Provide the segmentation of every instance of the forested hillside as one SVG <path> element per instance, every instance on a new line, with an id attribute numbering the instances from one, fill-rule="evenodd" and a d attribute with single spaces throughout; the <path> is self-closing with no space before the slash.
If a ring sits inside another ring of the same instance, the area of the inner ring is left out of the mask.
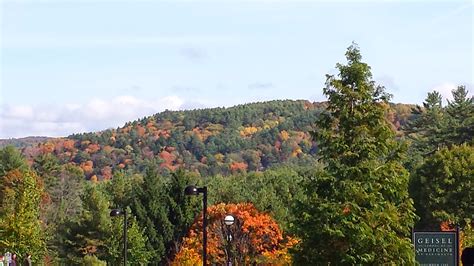
<path id="1" fill-rule="evenodd" d="M 122 169 L 142 172 L 148 164 L 159 165 L 162 173 L 172 171 L 181 168 L 198 173 L 203 176 L 219 174 L 227 175 L 239 172 L 254 171 L 261 171 L 271 166 L 286 163 L 303 165 L 314 162 L 317 149 L 315 141 L 311 139 L 309 132 L 317 127 L 316 120 L 319 114 L 325 107 L 325 103 L 313 103 L 306 101 L 279 100 L 268 102 L 248 104 L 227 108 L 219 108 L 185 111 L 167 111 L 131 122 L 118 129 L 111 129 L 93 133 L 77 134 L 64 138 L 50 139 L 39 144 L 35 143 L 23 148 L 23 152 L 30 161 L 42 161 L 45 156 L 59 160 L 60 165 L 69 163 L 80 167 L 87 179 L 97 180 L 110 179 L 115 170 Z M 394 104 L 386 117 L 396 130 L 410 118 L 411 105 Z"/>

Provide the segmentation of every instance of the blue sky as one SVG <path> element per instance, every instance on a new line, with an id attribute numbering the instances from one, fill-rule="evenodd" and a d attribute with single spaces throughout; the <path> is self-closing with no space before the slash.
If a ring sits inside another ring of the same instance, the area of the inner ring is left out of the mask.
<path id="1" fill-rule="evenodd" d="M 364 59 L 372 68 L 374 79 L 385 86 L 394 96 L 393 102 L 421 103 L 428 92 L 436 89 L 446 96 L 456 85 L 463 84 L 473 91 L 473 1 L 334 1 L 136 1 L 88 0 L 36 1 L 2 0 L 0 13 L 1 21 L 0 138 L 23 137 L 33 135 L 60 136 L 121 126 L 125 122 L 168 109 L 174 110 L 207 107 L 225 106 L 276 99 L 304 99 L 323 102 L 322 90 L 326 73 L 335 74 L 335 63 L 344 62 L 345 49 L 354 41 L 359 44 Z"/>

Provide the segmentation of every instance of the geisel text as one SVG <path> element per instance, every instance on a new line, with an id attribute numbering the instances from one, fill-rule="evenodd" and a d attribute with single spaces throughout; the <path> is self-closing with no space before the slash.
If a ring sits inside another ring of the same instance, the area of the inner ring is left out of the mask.
<path id="1" fill-rule="evenodd" d="M 417 241 L 418 244 L 452 244 L 452 238 L 446 238 L 442 237 L 440 238 L 418 238 Z"/>

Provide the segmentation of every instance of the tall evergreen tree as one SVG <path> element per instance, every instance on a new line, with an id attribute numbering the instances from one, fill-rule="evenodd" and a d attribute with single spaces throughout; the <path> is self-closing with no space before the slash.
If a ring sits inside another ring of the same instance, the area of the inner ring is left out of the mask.
<path id="1" fill-rule="evenodd" d="M 137 215 L 137 220 L 142 227 L 145 228 L 145 232 L 148 237 L 147 247 L 152 253 L 152 260 L 154 265 L 161 264 L 165 264 L 171 260 L 176 253 L 182 239 L 193 222 L 195 218 L 199 213 L 199 202 L 197 197 L 193 197 L 185 196 L 183 192 L 187 185 L 195 183 L 193 177 L 183 171 L 179 171 L 172 173 L 169 182 L 163 177 L 156 174 L 156 169 L 149 168 L 143 182 L 134 186 L 134 195 L 131 206 L 132 210 Z"/>
<path id="2" fill-rule="evenodd" d="M 404 129 L 412 142 L 410 154 L 415 158 L 411 160 L 421 163 L 422 159 L 429 155 L 431 155 L 442 148 L 465 143 L 472 144 L 474 140 L 474 102 L 473 98 L 468 96 L 468 92 L 465 86 L 459 86 L 452 91 L 453 101 L 449 101 L 446 107 L 442 107 L 442 96 L 438 91 L 429 92 L 423 104 L 423 107 L 418 106 L 412 110 L 412 119 L 408 121 Z M 418 164 L 412 162 L 414 168 Z"/>
<path id="3" fill-rule="evenodd" d="M 145 228 L 145 234 L 148 238 L 147 245 L 147 249 L 151 252 L 152 256 L 151 260 L 153 265 L 157 265 L 163 258 L 165 254 L 165 239 L 171 238 L 173 226 L 167 217 L 167 210 L 165 205 L 166 199 L 166 185 L 162 178 L 159 177 L 153 169 L 148 169 L 144 177 L 143 182 L 135 184 L 133 189 L 134 195 L 131 204 L 132 211 L 136 216 L 138 222 L 142 228 Z"/>
<path id="4" fill-rule="evenodd" d="M 24 159 L 21 154 L 15 147 L 11 146 L 8 146 L 0 150 L 0 177 L 2 177 L 6 175 L 9 171 L 16 169 L 22 170 L 26 170 L 28 167 L 25 160 Z"/>
<path id="5" fill-rule="evenodd" d="M 414 264 L 414 255 L 409 235 L 415 218 L 412 200 L 408 197 L 408 173 L 401 164 L 405 146 L 395 140 L 395 135 L 385 118 L 389 96 L 382 86 L 375 85 L 369 66 L 363 62 L 358 46 L 353 43 L 346 52 L 347 65 L 337 64 L 338 76 L 328 75 L 324 92 L 328 99 L 328 111 L 322 114 L 318 124 L 320 128 L 312 134 L 319 144 L 321 160 L 327 165 L 322 173 L 310 181 L 306 188 L 308 198 L 297 205 L 296 214 L 298 227 L 296 230 L 302 240 L 300 248 L 295 257 L 295 263 L 303 265 L 315 265 L 325 262 L 337 264 L 373 264 L 378 265 L 396 262 L 402 264 Z"/>
<path id="6" fill-rule="evenodd" d="M 452 91 L 453 101 L 448 100 L 448 104 L 446 108 L 446 111 L 449 116 L 448 126 L 447 129 L 446 136 L 448 144 L 452 144 L 459 145 L 463 143 L 474 144 L 474 98 L 468 96 L 468 91 L 465 86 L 461 85 Z"/>
<path id="7" fill-rule="evenodd" d="M 440 93 L 435 91 L 429 92 L 423 104 L 423 107 L 417 106 L 412 111 L 413 119 L 409 120 L 405 128 L 408 135 L 408 138 L 412 140 L 411 152 L 414 156 L 418 156 L 420 160 L 425 156 L 432 154 L 441 148 L 446 145 L 444 135 L 447 128 L 447 115 L 442 105 L 442 97 Z"/>
<path id="8" fill-rule="evenodd" d="M 196 216 L 200 214 L 201 207 L 200 200 L 196 197 L 190 197 L 184 194 L 185 187 L 191 184 L 196 184 L 195 179 L 192 174 L 188 173 L 181 169 L 171 174 L 171 178 L 168 191 L 168 197 L 167 204 L 169 208 L 168 218 L 173 225 L 173 233 L 172 238 L 168 240 L 165 246 L 167 250 L 167 259 L 172 260 L 179 248 L 183 239 L 188 232 L 188 230 L 195 220 Z"/>

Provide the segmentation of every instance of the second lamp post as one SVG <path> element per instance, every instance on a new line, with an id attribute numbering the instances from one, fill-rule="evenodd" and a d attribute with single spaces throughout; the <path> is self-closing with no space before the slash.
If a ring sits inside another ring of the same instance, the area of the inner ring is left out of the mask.
<path id="1" fill-rule="evenodd" d="M 196 187 L 191 185 L 192 186 L 187 186 L 184 191 L 185 195 L 194 195 L 203 194 L 203 265 L 206 266 L 207 264 L 207 188 L 206 186 L 199 188 Z"/>
<path id="2" fill-rule="evenodd" d="M 111 210 L 110 215 L 112 217 L 123 215 L 124 216 L 123 231 L 123 260 L 124 266 L 126 266 L 127 262 L 127 215 L 126 208 L 122 208 L 124 209 L 115 209 Z"/>
<path id="3" fill-rule="evenodd" d="M 232 239 L 231 228 L 230 228 L 234 223 L 235 220 L 233 216 L 232 215 L 228 215 L 224 217 L 224 222 L 226 226 L 226 238 L 227 244 L 226 242 L 227 250 L 227 266 L 231 266 L 232 264 L 232 258 L 231 260 L 232 247 L 231 243 Z"/>

